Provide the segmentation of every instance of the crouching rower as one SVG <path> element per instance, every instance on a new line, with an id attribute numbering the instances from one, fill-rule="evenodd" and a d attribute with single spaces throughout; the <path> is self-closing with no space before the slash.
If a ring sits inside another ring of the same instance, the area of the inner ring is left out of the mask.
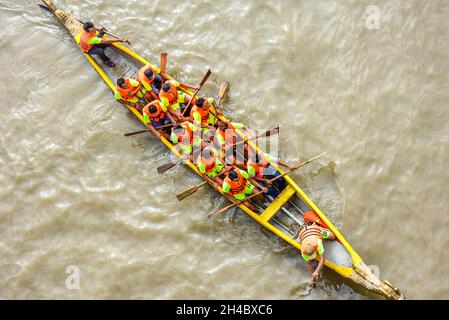
<path id="1" fill-rule="evenodd" d="M 216 131 L 213 138 L 214 143 L 222 152 L 222 156 L 225 160 L 227 164 L 235 165 L 242 169 L 246 170 L 244 163 L 244 154 L 248 149 L 246 143 L 236 146 L 237 140 L 240 136 L 234 131 L 237 129 L 245 129 L 246 131 L 246 126 L 240 123 L 234 122 L 220 122 Z"/>
<path id="2" fill-rule="evenodd" d="M 255 186 L 251 181 L 250 177 L 246 171 L 238 169 L 231 169 L 223 182 L 222 187 L 224 193 L 228 193 L 236 199 L 243 202 L 243 204 L 255 212 L 259 212 L 259 209 L 248 201 L 246 201 L 247 195 L 254 194 L 258 193 Z M 264 197 L 260 194 L 258 197 L 263 202 Z M 268 189 L 261 187 L 262 191 L 266 192 Z"/>
<path id="3" fill-rule="evenodd" d="M 309 224 L 305 222 L 299 232 L 299 236 L 301 245 L 301 252 L 302 258 L 306 261 L 306 265 L 312 277 L 312 284 L 315 285 L 324 264 L 325 259 L 323 255 L 325 251 L 322 240 L 324 239 L 331 240 L 335 240 L 336 238 L 334 234 L 329 230 L 325 228 L 319 226 L 315 223 Z M 312 260 L 318 256 L 320 259 L 318 265 L 315 270 L 312 265 Z"/>
<path id="4" fill-rule="evenodd" d="M 144 66 L 138 71 L 136 79 L 140 82 L 145 90 L 144 95 L 147 101 L 151 101 L 159 99 L 159 93 L 163 82 L 163 78 L 160 73 L 160 69 L 153 65 L 149 64 Z"/>
<path id="5" fill-rule="evenodd" d="M 196 156 L 202 149 L 206 147 L 205 143 L 201 140 L 201 133 L 196 126 L 189 122 L 185 121 L 173 127 L 170 139 L 173 144 L 175 144 L 175 149 L 182 154 L 183 159 L 188 159 L 194 163 Z"/>
<path id="6" fill-rule="evenodd" d="M 211 179 L 215 182 L 215 186 L 223 184 L 223 180 L 218 176 L 226 166 L 220 161 L 217 151 L 209 146 L 204 148 L 201 153 L 198 157 L 196 163 L 197 167 L 201 174 L 205 175 Z"/>
<path id="7" fill-rule="evenodd" d="M 261 156 L 258 152 L 254 152 L 249 158 L 247 162 L 247 171 L 250 176 L 256 180 L 260 182 L 261 185 L 266 186 L 270 183 L 270 180 L 280 175 L 277 169 L 270 164 L 270 162 L 276 162 L 274 158 L 269 154 L 265 153 Z M 283 190 L 286 186 L 286 182 L 283 177 L 278 179 L 274 182 L 279 190 Z M 273 188 L 269 188 L 267 195 L 275 197 L 280 193 Z M 290 169 L 292 168 L 289 165 L 281 160 L 277 160 L 278 163 Z"/>
<path id="8" fill-rule="evenodd" d="M 138 98 L 143 98 L 142 87 L 141 83 L 136 80 L 129 78 L 117 78 L 117 85 L 115 89 L 115 99 L 121 103 L 127 105 L 129 105 L 135 108 L 140 112 L 142 112 L 142 105 Z"/>
<path id="9" fill-rule="evenodd" d="M 163 126 L 167 124 L 174 123 L 174 120 L 171 115 L 167 111 L 167 109 L 158 99 L 147 104 L 143 109 L 143 117 L 145 122 L 148 126 L 151 131 L 157 136 L 159 136 L 155 131 L 163 135 L 166 139 L 170 139 L 170 135 L 163 131 L 163 129 L 156 129 L 159 127 Z"/>
<path id="10" fill-rule="evenodd" d="M 164 105 L 168 108 L 174 110 L 177 120 L 181 120 L 181 104 L 189 103 L 192 98 L 190 95 L 181 90 L 178 90 L 178 88 L 188 88 L 196 90 L 200 87 L 195 86 L 173 80 L 167 80 L 162 86 L 162 88 L 159 93 L 159 98 Z"/>
<path id="11" fill-rule="evenodd" d="M 218 120 L 216 116 L 217 116 L 216 110 L 212 111 L 211 107 L 215 105 L 214 98 L 209 98 L 203 97 L 196 100 L 195 104 L 192 108 L 190 114 L 194 124 L 199 125 L 208 126 L 212 126 L 216 124 Z M 204 128 L 203 132 L 207 132 L 209 130 L 206 128 Z M 218 112 L 219 116 L 222 113 Z"/>

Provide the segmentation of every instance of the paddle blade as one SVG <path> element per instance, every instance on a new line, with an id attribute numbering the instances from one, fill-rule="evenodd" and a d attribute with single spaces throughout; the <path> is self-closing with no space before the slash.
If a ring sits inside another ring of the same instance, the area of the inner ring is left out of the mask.
<path id="1" fill-rule="evenodd" d="M 272 129 L 268 131 L 263 135 L 267 137 L 268 137 L 272 135 L 275 135 L 279 133 L 279 126 L 277 127 Z"/>
<path id="2" fill-rule="evenodd" d="M 180 193 L 176 196 L 179 201 L 181 201 L 183 200 L 192 194 L 196 192 L 199 188 L 207 183 L 207 181 L 205 181 L 198 185 L 196 185 Z"/>
<path id="3" fill-rule="evenodd" d="M 164 165 L 160 166 L 157 168 L 157 172 L 160 174 L 162 174 L 171 168 L 177 165 L 177 163 L 173 163 L 172 162 L 168 163 Z"/>
<path id="4" fill-rule="evenodd" d="M 208 218 L 215 218 L 220 215 L 220 214 L 224 212 L 235 205 L 234 203 L 229 205 L 225 207 L 224 207 L 218 211 L 217 211 L 213 213 L 208 214 Z"/>
<path id="5" fill-rule="evenodd" d="M 219 93 L 218 98 L 220 101 L 223 98 L 226 93 L 227 90 L 229 86 L 229 82 L 223 81 L 225 82 L 221 82 L 223 83 L 221 84 Z"/>
<path id="6" fill-rule="evenodd" d="M 207 80 L 211 74 L 211 70 L 209 68 L 208 70 L 200 83 L 200 88 L 202 87 Z"/>
<path id="7" fill-rule="evenodd" d="M 161 68 L 160 66 L 161 73 L 165 74 L 166 72 L 167 57 L 167 53 L 161 53 L 160 58 L 161 62 L 160 63 Z"/>

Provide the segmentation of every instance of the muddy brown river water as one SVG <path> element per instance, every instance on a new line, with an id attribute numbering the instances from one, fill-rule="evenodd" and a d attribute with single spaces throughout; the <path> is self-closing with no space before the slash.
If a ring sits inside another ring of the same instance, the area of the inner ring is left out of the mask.
<path id="1" fill-rule="evenodd" d="M 182 82 L 198 83 L 208 66 L 214 72 L 202 92 L 216 97 L 221 80 L 229 81 L 232 87 L 222 104 L 227 116 L 256 128 L 270 128 L 280 124 L 279 156 L 292 164 L 328 150 L 327 155 L 292 175 L 330 217 L 367 264 L 378 266 L 381 277 L 394 283 L 410 299 L 449 299 L 449 219 L 447 202 L 449 194 L 449 1 L 146 1 L 114 1 L 62 0 L 54 2 L 83 20 L 91 20 L 131 40 L 134 50 L 157 64 L 160 51 L 169 52 L 168 71 Z M 167 149 L 147 134 L 125 138 L 122 133 L 141 129 L 141 125 L 114 100 L 109 90 L 83 57 L 66 31 L 48 14 L 39 9 L 35 1 L 0 0 L 0 68 L 2 76 L 0 130 L 0 299 L 366 299 L 370 297 L 327 269 L 315 290 L 304 290 L 310 278 L 296 251 L 267 233 L 240 210 L 230 210 L 218 220 L 209 220 L 206 215 L 228 203 L 213 190 L 205 187 L 179 204 L 174 195 L 201 179 L 181 165 L 159 176 L 154 168 L 166 162 Z M 79 289 L 66 287 L 71 268 L 79 270 Z"/>

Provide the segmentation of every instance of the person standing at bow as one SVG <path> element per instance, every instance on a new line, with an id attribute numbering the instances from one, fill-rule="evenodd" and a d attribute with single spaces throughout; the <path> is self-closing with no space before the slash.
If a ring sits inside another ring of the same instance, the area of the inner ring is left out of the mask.
<path id="1" fill-rule="evenodd" d="M 125 42 L 126 40 L 122 38 L 114 39 L 103 39 L 104 33 L 104 28 L 96 29 L 92 22 L 85 22 L 82 29 L 80 38 L 79 45 L 84 53 L 92 55 L 97 55 L 102 59 L 103 63 L 110 67 L 114 67 L 115 63 L 105 54 L 105 50 L 110 44 L 118 42 Z"/>

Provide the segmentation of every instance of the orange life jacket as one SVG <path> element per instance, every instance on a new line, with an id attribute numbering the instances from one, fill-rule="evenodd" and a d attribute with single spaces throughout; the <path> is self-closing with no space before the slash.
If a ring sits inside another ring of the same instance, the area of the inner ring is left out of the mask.
<path id="1" fill-rule="evenodd" d="M 263 176 L 262 170 L 260 169 L 262 169 L 258 164 L 254 163 L 250 163 L 248 159 L 247 165 L 248 167 L 252 167 L 255 171 L 255 175 L 260 178 L 264 177 Z"/>
<path id="2" fill-rule="evenodd" d="M 192 144 L 193 142 L 193 132 L 188 124 L 188 122 L 184 122 L 180 124 L 185 130 L 185 133 L 181 135 L 177 135 L 178 142 L 183 142 L 181 143 L 188 144 L 186 143 Z"/>
<path id="3" fill-rule="evenodd" d="M 87 53 L 93 46 L 92 44 L 89 44 L 89 40 L 97 36 L 97 32 L 90 33 L 86 31 L 83 28 L 81 35 L 79 44 L 83 52 Z"/>
<path id="4" fill-rule="evenodd" d="M 207 173 L 209 173 L 213 171 L 215 167 L 215 164 L 216 160 L 215 156 L 212 156 L 208 159 L 204 159 L 200 154 L 198 161 L 204 163 L 205 165 L 206 174 Z"/>
<path id="5" fill-rule="evenodd" d="M 223 180 L 230 185 L 230 189 L 229 194 L 232 195 L 239 194 L 243 193 L 246 187 L 247 181 L 240 172 L 237 171 L 238 177 L 237 183 L 236 181 L 231 180 L 228 176 Z"/>
<path id="6" fill-rule="evenodd" d="M 209 120 L 210 115 L 209 112 L 209 108 L 210 106 L 208 101 L 206 100 L 208 99 L 204 99 L 204 103 L 208 105 L 208 107 L 207 111 L 204 111 L 202 107 L 199 107 L 196 105 L 193 106 L 190 113 L 190 116 L 193 117 L 194 112 L 198 112 L 200 114 L 201 118 L 201 123 L 203 124 L 207 124 Z"/>
<path id="7" fill-rule="evenodd" d="M 121 87 L 117 85 L 115 89 L 119 92 L 123 99 L 126 100 L 131 99 L 135 97 L 135 95 L 131 95 L 131 92 L 135 90 L 136 90 L 137 87 L 134 87 L 130 82 L 128 77 L 127 79 L 126 77 L 125 82 L 128 85 L 128 89 L 121 88 Z"/>
<path id="8" fill-rule="evenodd" d="M 166 113 L 163 111 L 162 112 L 161 103 L 159 100 L 156 100 L 152 102 L 143 109 L 143 112 L 149 117 L 151 121 L 157 122 L 164 118 L 165 118 Z M 156 106 L 157 109 L 155 113 L 151 113 L 148 109 L 152 106 Z"/>
<path id="9" fill-rule="evenodd" d="M 154 70 L 150 65 L 146 65 L 140 69 L 137 74 L 137 78 L 136 78 L 141 84 L 144 80 L 145 81 L 150 84 L 154 81 L 155 77 L 155 74 L 157 74 L 156 70 Z M 153 77 L 150 79 L 144 75 L 145 71 L 149 69 L 151 69 L 153 72 Z"/>
<path id="10" fill-rule="evenodd" d="M 168 99 L 170 105 L 174 104 L 177 102 L 178 96 L 177 88 L 168 80 L 167 82 L 171 84 L 171 89 L 167 92 L 160 90 L 159 95 L 160 98 L 164 97 Z"/>
<path id="11" fill-rule="evenodd" d="M 229 133 L 232 129 L 232 134 L 228 134 L 226 137 L 226 131 L 224 131 L 220 128 L 217 129 L 218 134 L 222 137 L 225 142 L 226 145 L 232 145 L 236 143 L 237 137 L 235 133 L 232 128 L 225 129 L 227 130 L 231 130 L 227 132 Z"/>

